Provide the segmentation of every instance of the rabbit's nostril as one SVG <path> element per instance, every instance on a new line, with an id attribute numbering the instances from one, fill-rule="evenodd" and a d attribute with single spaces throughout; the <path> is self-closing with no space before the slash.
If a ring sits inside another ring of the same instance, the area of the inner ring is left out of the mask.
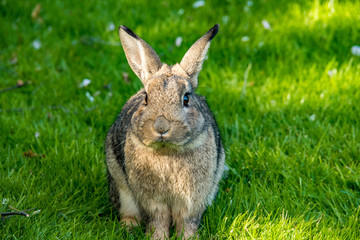
<path id="1" fill-rule="evenodd" d="M 159 116 L 155 121 L 153 126 L 155 131 L 160 134 L 165 134 L 168 130 L 169 132 L 170 126 L 170 124 L 168 120 L 163 116 Z"/>

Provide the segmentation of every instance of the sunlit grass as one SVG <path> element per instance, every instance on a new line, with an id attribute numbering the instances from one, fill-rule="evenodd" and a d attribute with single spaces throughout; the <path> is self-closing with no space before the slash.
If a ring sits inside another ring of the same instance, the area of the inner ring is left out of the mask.
<path id="1" fill-rule="evenodd" d="M 25 87 L 0 94 L 0 204 L 0 212 L 10 211 L 9 205 L 22 210 L 33 208 L 42 210 L 29 218 L 17 216 L 0 222 L 0 239 L 11 239 L 140 239 L 145 238 L 144 229 L 138 228 L 129 233 L 119 223 L 108 199 L 103 146 L 106 132 L 128 98 L 141 88 L 141 83 L 130 70 L 118 40 L 117 25 L 124 24 L 131 28 L 153 46 L 163 61 L 172 64 L 179 61 L 190 45 L 216 23 L 220 23 L 220 31 L 212 43 L 199 80 L 198 92 L 205 96 L 218 122 L 227 153 L 226 162 L 230 169 L 220 186 L 218 197 L 206 212 L 201 223 L 200 237 L 206 239 L 356 239 L 360 233 L 359 217 L 360 205 L 360 128 L 359 119 L 360 105 L 360 57 L 351 54 L 351 46 L 360 45 L 360 2 L 353 1 L 205 1 L 205 6 L 194 9 L 191 2 L 165 1 L 152 5 L 144 1 L 89 1 L 85 2 L 63 1 L 1 1 L 0 6 L 0 90 L 16 85 L 19 79 L 33 82 Z M 32 18 L 31 14 L 38 2 L 42 7 L 37 17 Z M 78 86 L 87 77 L 91 82 L 85 89 Z M 175 38 L 183 37 L 181 47 L 175 46 Z M 27 157 L 23 154 L 30 150 L 39 157 Z M 42 44 L 39 49 L 34 48 L 34 40 Z M 125 72 L 129 74 L 128 84 L 122 76 Z M 263 19 L 271 28 L 263 28 Z M 116 26 L 112 31 L 109 27 L 112 23 Z"/>

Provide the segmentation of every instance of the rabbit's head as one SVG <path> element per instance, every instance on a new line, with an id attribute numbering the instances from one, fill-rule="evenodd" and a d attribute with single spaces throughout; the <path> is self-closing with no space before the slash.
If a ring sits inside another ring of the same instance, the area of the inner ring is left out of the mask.
<path id="1" fill-rule="evenodd" d="M 125 26 L 120 26 L 119 31 L 120 37 L 129 65 L 142 82 L 145 90 L 138 96 L 142 98 L 142 102 L 138 107 L 131 120 L 131 131 L 141 142 L 147 146 L 157 149 L 173 149 L 177 150 L 196 145 L 198 141 L 206 141 L 204 132 L 206 132 L 208 124 L 205 113 L 202 108 L 204 105 L 204 99 L 195 94 L 194 91 L 198 85 L 198 76 L 211 41 L 218 31 L 219 27 L 217 24 L 202 37 L 192 45 L 183 58 L 180 63 L 170 66 L 166 64 L 162 64 L 157 54 L 146 42 Z"/>

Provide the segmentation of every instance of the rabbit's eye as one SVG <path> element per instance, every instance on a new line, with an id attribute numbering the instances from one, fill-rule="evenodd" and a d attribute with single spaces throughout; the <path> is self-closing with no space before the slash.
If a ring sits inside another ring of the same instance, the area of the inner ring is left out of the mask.
<path id="1" fill-rule="evenodd" d="M 147 93 L 145 93 L 145 99 L 144 97 L 145 105 L 147 105 L 148 99 Z"/>
<path id="2" fill-rule="evenodd" d="M 187 107 L 188 107 L 189 101 L 189 93 L 185 93 L 184 97 L 183 98 L 183 105 Z"/>

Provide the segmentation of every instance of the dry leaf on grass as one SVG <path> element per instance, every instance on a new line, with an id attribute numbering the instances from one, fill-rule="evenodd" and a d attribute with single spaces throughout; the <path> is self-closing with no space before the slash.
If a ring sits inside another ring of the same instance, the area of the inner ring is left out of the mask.
<path id="1" fill-rule="evenodd" d="M 37 19 L 41 10 L 41 4 L 37 4 L 32 11 L 31 16 L 33 20 Z"/>
<path id="2" fill-rule="evenodd" d="M 39 154 L 35 153 L 31 150 L 27 150 L 29 151 L 23 153 L 24 157 L 29 158 L 46 158 L 46 155 L 44 154 Z"/>

